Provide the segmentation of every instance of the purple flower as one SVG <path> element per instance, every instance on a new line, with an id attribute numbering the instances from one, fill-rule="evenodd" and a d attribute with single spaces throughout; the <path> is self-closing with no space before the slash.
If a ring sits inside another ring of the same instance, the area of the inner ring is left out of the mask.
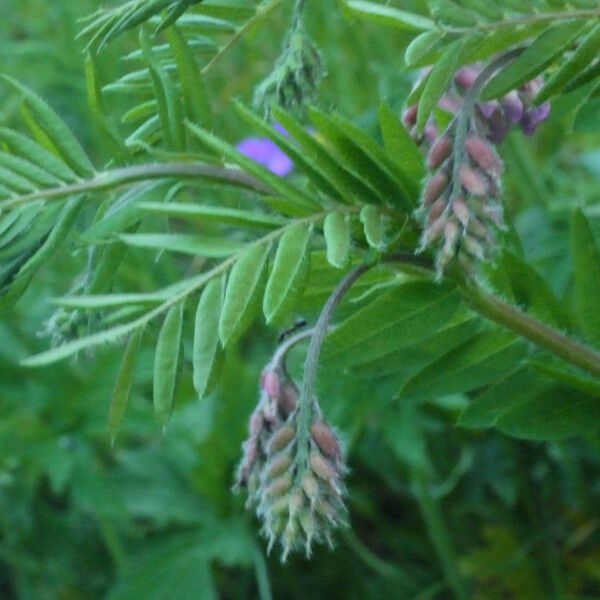
<path id="1" fill-rule="evenodd" d="M 532 108 L 525 112 L 520 122 L 523 132 L 529 136 L 533 135 L 538 125 L 549 117 L 551 108 L 550 102 L 547 101 L 538 107 Z"/>
<path id="2" fill-rule="evenodd" d="M 261 137 L 250 137 L 241 141 L 237 146 L 239 152 L 261 164 L 278 176 L 284 177 L 290 173 L 294 167 L 292 160 L 270 139 Z M 280 133 L 287 135 L 287 133 L 280 125 L 276 124 L 275 127 Z"/>

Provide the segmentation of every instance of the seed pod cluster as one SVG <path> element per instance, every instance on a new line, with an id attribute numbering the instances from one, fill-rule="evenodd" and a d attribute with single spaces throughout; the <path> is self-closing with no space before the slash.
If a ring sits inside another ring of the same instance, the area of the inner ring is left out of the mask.
<path id="1" fill-rule="evenodd" d="M 498 100 L 477 103 L 475 109 L 475 127 L 480 135 L 495 144 L 500 144 L 512 128 L 518 126 L 528 136 L 533 135 L 539 125 L 549 117 L 551 107 L 549 101 L 537 106 L 533 106 L 533 100 L 545 82 L 542 77 L 537 77 L 510 92 Z M 447 92 L 440 100 L 438 106 L 445 111 L 455 115 L 461 110 L 465 95 L 472 86 L 483 68 L 480 64 L 465 66 L 457 71 Z M 403 112 L 403 120 L 415 140 L 432 144 L 438 137 L 439 133 L 434 117 L 429 118 L 423 136 L 419 135 L 416 128 L 418 113 L 418 105 L 411 105 Z M 429 70 L 424 70 L 417 84 L 428 74 Z"/>
<path id="2" fill-rule="evenodd" d="M 470 272 L 474 271 L 477 262 L 486 259 L 495 245 L 495 229 L 503 227 L 500 187 L 503 164 L 490 142 L 471 131 L 467 135 L 462 148 L 457 148 L 453 130 L 449 130 L 432 144 L 427 159 L 430 174 L 425 186 L 419 211 L 424 227 L 420 250 L 437 246 L 436 266 L 439 276 L 455 257 Z"/>
<path id="3" fill-rule="evenodd" d="M 266 370 L 261 379 L 261 396 L 258 406 L 250 418 L 249 437 L 243 447 L 243 458 L 238 469 L 235 489 L 248 488 L 248 507 L 254 507 L 263 524 L 262 531 L 268 540 L 269 551 L 278 541 L 281 545 L 283 562 L 291 551 L 302 549 L 310 556 L 312 544 L 326 542 L 331 545 L 333 529 L 343 524 L 346 511 L 344 504 L 345 487 L 342 479 L 346 473 L 341 446 L 336 434 L 324 420 L 317 401 L 313 400 L 310 428 L 306 442 L 302 442 L 299 430 L 298 388 L 282 371 Z"/>

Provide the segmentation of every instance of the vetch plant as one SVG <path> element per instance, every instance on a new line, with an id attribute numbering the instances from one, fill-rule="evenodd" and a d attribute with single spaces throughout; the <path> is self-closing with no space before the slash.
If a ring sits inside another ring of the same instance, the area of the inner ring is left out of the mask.
<path id="1" fill-rule="evenodd" d="M 418 83 L 392 109 L 384 101 L 360 115 L 345 115 L 319 96 L 325 60 L 309 34 L 312 2 L 130 1 L 97 11 L 84 25 L 86 91 L 100 147 L 87 150 L 48 103 L 15 79 L 4 75 L 2 82 L 20 104 L 27 133 L 0 127 L 0 307 L 9 310 L 57 253 L 76 246 L 79 276 L 54 302 L 60 307 L 48 324 L 51 347 L 21 360 L 23 367 L 43 366 L 74 357 L 92 361 L 88 351 L 110 344 L 127 342 L 110 406 L 109 427 L 113 440 L 126 419 L 138 356 L 145 347 L 154 351 L 152 396 L 156 417 L 165 431 L 177 405 L 179 381 L 188 374 L 199 399 L 218 392 L 221 373 L 250 339 L 247 334 L 259 319 L 274 333 L 303 317 L 315 325 L 284 340 L 261 375 L 259 403 L 252 413 L 234 488 L 245 491 L 271 547 L 281 545 L 283 559 L 297 549 L 309 556 L 315 543 L 332 543 L 334 530 L 349 522 L 346 482 L 354 448 L 345 453 L 319 388 L 318 365 L 336 370 L 336 378 L 364 377 L 377 389 L 393 382 L 392 409 L 406 411 L 402 423 L 408 436 L 427 406 L 459 406 L 456 427 L 497 430 L 520 439 L 551 440 L 597 433 L 600 365 L 598 213 L 594 194 L 573 194 L 577 182 L 559 181 L 563 191 L 552 196 L 553 166 L 537 174 L 523 136 L 542 145 L 550 121 L 567 141 L 570 127 L 586 129 L 600 90 L 600 9 L 591 3 L 446 0 L 413 3 L 405 11 L 380 1 L 342 0 L 337 4 L 355 36 L 366 19 L 385 36 L 398 36 L 405 48 L 405 71 Z M 234 93 L 253 97 L 258 113 L 229 98 L 231 91 L 220 79 L 205 83 L 250 33 L 268 25 L 288 3 L 289 28 L 280 56 L 261 82 L 241 79 Z M 433 488 L 431 460 L 418 460 L 404 449 L 413 488 L 448 585 L 457 599 L 469 597 L 464 573 L 459 573 Z M 103 51 L 134 31 L 139 35 L 116 81 L 101 81 Z M 559 279 L 532 248 L 543 227 L 566 265 Z M 296 383 L 286 364 L 289 350 L 308 340 L 303 370 Z M 141 262 L 157 279 L 135 278 Z M 531 224 L 532 205 L 546 217 Z M 329 72 L 336 70 L 335 56 L 327 57 Z M 253 133 L 239 132 L 240 119 Z"/>

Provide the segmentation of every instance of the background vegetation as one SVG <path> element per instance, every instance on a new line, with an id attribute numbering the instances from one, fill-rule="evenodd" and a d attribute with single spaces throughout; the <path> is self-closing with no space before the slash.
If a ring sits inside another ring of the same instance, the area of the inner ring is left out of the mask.
<path id="1" fill-rule="evenodd" d="M 141 348 L 128 410 L 113 445 L 106 420 L 123 349 L 121 343 L 78 354 L 77 358 L 31 370 L 18 361 L 49 348 L 48 333 L 57 333 L 54 298 L 78 292 L 88 257 L 83 231 L 92 223 L 100 198 L 84 206 L 73 232 L 14 305 L 4 306 L 0 323 L 0 598 L 57 599 L 367 598 L 470 598 L 493 599 L 600 598 L 600 418 L 598 381 L 560 366 L 546 379 L 532 378 L 513 337 L 508 340 L 509 353 L 489 350 L 501 329 L 484 328 L 465 365 L 452 363 L 435 386 L 418 380 L 416 401 L 404 402 L 398 390 L 453 342 L 444 334 L 409 352 L 392 348 L 389 360 L 348 371 L 332 352 L 319 367 L 318 395 L 327 418 L 341 433 L 348 451 L 349 527 L 336 533 L 334 551 L 318 546 L 311 561 L 294 554 L 282 565 L 276 552 L 267 556 L 255 517 L 244 510 L 244 498 L 230 493 L 249 417 L 257 400 L 259 375 L 272 354 L 282 329 L 256 321 L 239 342 L 226 350 L 219 384 L 200 401 L 192 384 L 192 334 L 184 330 L 184 360 L 173 413 L 164 434 L 152 411 L 154 349 L 161 323 L 151 322 Z M 600 231 L 597 191 L 600 183 L 600 101 L 592 94 L 581 111 L 572 96 L 555 98 L 552 115 L 531 140 L 513 132 L 500 149 L 507 166 L 504 199 L 510 213 L 510 246 L 545 285 L 527 271 L 502 295 L 551 324 L 582 337 L 572 313 L 575 291 L 569 228 L 574 208 L 582 205 L 596 236 Z M 93 0 L 5 0 L 0 5 L 0 68 L 47 100 L 73 130 L 96 166 L 119 164 L 117 155 L 88 106 L 80 18 L 98 9 Z M 307 26 L 323 55 L 328 73 L 319 88 L 318 104 L 325 112 L 335 109 L 380 142 L 377 110 L 382 100 L 399 116 L 416 75 L 402 63 L 411 34 L 367 20 L 345 19 L 335 2 L 308 2 Z M 210 128 L 232 144 L 254 133 L 234 110 L 233 99 L 250 104 L 254 87 L 269 74 L 289 25 L 290 7 L 284 1 L 269 14 L 267 22 L 239 40 L 204 77 L 215 117 Z M 132 248 L 119 269 L 113 290 L 150 292 L 183 279 L 204 265 L 173 254 Z M 315 252 L 310 280 L 295 312 L 313 323 L 341 274 L 325 261 L 323 243 Z M 140 66 L 124 56 L 139 49 L 137 30 L 116 38 L 97 56 L 97 76 L 104 85 Z M 379 271 L 360 285 L 335 315 L 338 321 L 366 305 L 388 274 Z M 2 126 L 24 132 L 20 95 L 3 82 L 0 88 Z M 192 190 L 189 195 L 239 208 L 238 193 L 216 187 Z M 134 104 L 125 89 L 104 92 L 110 114 L 119 119 Z M 98 325 L 75 317 L 70 334 L 86 335 Z M 524 392 L 537 401 L 503 419 L 502 408 L 517 407 Z M 550 363 L 550 357 L 526 344 L 527 360 Z M 291 358 L 291 371 L 300 378 L 303 349 L 297 348 Z M 425 14 L 424 2 L 394 3 Z"/>

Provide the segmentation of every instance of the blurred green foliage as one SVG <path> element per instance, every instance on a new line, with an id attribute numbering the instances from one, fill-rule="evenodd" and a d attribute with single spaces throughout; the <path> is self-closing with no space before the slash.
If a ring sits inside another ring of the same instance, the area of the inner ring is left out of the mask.
<path id="1" fill-rule="evenodd" d="M 60 366 L 29 371 L 17 366 L 16 360 L 46 347 L 37 330 L 53 309 L 49 300 L 73 286 L 85 257 L 70 244 L 57 255 L 0 323 L 0 597 L 13 600 L 72 600 L 102 598 L 113 600 L 183 600 L 269 598 L 311 599 L 450 598 L 449 571 L 470 582 L 469 597 L 484 599 L 600 598 L 600 440 L 595 426 L 588 437 L 536 443 L 453 426 L 468 401 L 463 394 L 446 395 L 426 404 L 394 399 L 408 374 L 382 372 L 375 387 L 371 373 L 341 373 L 334 363 L 322 365 L 318 393 L 327 416 L 343 434 L 350 455 L 349 498 L 351 529 L 338 533 L 336 549 L 317 548 L 311 562 L 295 555 L 283 566 L 276 556 L 267 556 L 254 519 L 244 512 L 243 499 L 230 494 L 234 470 L 257 394 L 259 375 L 277 339 L 257 324 L 240 346 L 227 354 L 222 384 L 199 404 L 192 387 L 189 361 L 185 363 L 174 414 L 163 436 L 151 413 L 153 348 L 143 348 L 129 411 L 114 446 L 107 432 L 106 415 L 121 352 L 113 346 Z M 564 145 L 565 124 L 558 112 L 534 141 L 510 140 L 504 149 L 506 161 L 515 165 L 506 192 L 525 255 L 560 296 L 569 288 L 571 271 L 566 230 L 572 196 L 594 199 L 600 180 L 597 132 L 584 127 Z M 92 156 L 106 160 L 85 104 L 82 43 L 75 40 L 79 18 L 97 8 L 92 0 L 5 0 L 0 6 L 0 68 L 41 93 L 75 130 Z M 364 128 L 375 133 L 376 108 L 382 98 L 399 111 L 412 84 L 399 65 L 406 40 L 376 26 L 344 22 L 332 2 L 312 8 L 307 25 L 325 57 L 328 73 L 319 92 L 322 106 L 339 108 Z M 233 139 L 245 130 L 231 110 L 232 97 L 249 101 L 253 87 L 269 72 L 287 26 L 287 10 L 275 12 L 267 27 L 235 48 L 207 78 L 221 134 Z M 146 255 L 133 252 L 120 277 L 132 288 L 154 288 L 178 276 L 180 265 L 167 255 L 148 268 Z M 130 33 L 107 48 L 100 64 L 102 81 L 111 81 L 121 75 L 120 56 L 138 46 Z M 0 88 L 0 114 L 9 126 L 17 121 L 17 103 L 7 87 Z M 305 311 L 312 317 L 319 304 L 313 300 Z"/>

